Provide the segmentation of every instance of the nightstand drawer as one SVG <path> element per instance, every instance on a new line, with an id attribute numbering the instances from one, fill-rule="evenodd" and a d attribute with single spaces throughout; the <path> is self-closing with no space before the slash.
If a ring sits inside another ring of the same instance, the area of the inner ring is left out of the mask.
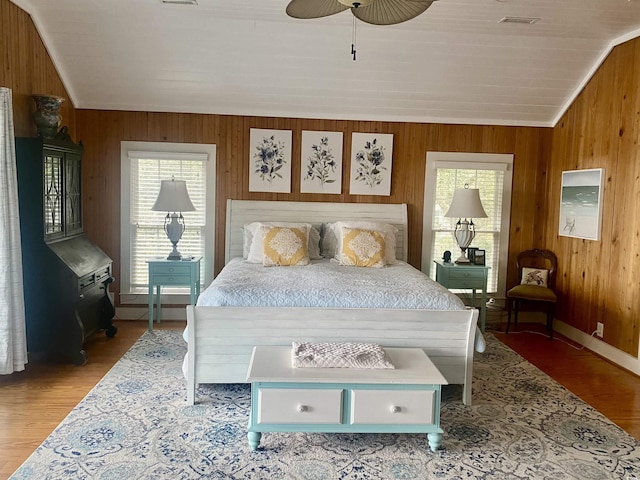
<path id="1" fill-rule="evenodd" d="M 343 389 L 297 389 L 259 388 L 258 393 L 257 421 L 258 425 L 267 424 L 333 424 L 338 425 L 342 423 L 342 409 Z"/>
<path id="2" fill-rule="evenodd" d="M 191 274 L 153 274 L 149 281 L 153 284 L 160 284 L 164 286 L 175 285 L 191 285 Z"/>
<path id="3" fill-rule="evenodd" d="M 449 289 L 483 289 L 485 285 L 484 279 L 480 278 L 481 279 L 471 277 L 467 278 L 454 279 L 450 278 L 447 285 Z"/>
<path id="4" fill-rule="evenodd" d="M 190 275 L 192 268 L 189 264 L 178 265 L 174 264 L 165 265 L 163 264 L 155 264 L 153 267 L 153 273 L 156 277 L 159 274 L 166 274 L 170 275 L 183 274 Z"/>
<path id="5" fill-rule="evenodd" d="M 448 273 L 449 278 L 447 284 L 448 288 L 484 288 L 485 282 L 484 271 L 481 270 L 477 271 L 462 270 L 458 271 L 451 269 Z"/>
<path id="6" fill-rule="evenodd" d="M 351 416 L 351 424 L 390 424 L 403 425 L 408 424 L 429 425 L 435 423 L 435 398 L 436 392 L 432 390 L 364 390 L 354 389 L 352 393 Z"/>

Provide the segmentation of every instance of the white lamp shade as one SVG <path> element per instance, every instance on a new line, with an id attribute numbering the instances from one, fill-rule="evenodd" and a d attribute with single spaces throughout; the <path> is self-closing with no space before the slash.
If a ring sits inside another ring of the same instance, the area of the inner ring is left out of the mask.
<path id="1" fill-rule="evenodd" d="M 195 211 L 195 208 L 190 200 L 186 186 L 186 181 L 182 180 L 175 180 L 162 180 L 159 194 L 151 210 L 156 211 L 176 212 Z"/>
<path id="2" fill-rule="evenodd" d="M 479 194 L 479 189 L 465 188 L 460 188 L 455 190 L 451 204 L 444 217 L 465 218 L 484 218 L 488 217 L 482 205 Z"/>

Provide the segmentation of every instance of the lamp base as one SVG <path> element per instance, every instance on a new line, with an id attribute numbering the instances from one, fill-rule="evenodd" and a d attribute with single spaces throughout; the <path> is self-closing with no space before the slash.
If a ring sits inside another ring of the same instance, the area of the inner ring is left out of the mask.
<path id="1" fill-rule="evenodd" d="M 455 261 L 456 264 L 471 264 L 471 261 L 463 254 L 457 259 Z"/>
<path id="2" fill-rule="evenodd" d="M 167 256 L 167 260 L 180 260 L 183 258 L 182 257 L 181 253 L 177 250 L 176 245 L 173 245 L 173 249 L 169 255 Z"/>

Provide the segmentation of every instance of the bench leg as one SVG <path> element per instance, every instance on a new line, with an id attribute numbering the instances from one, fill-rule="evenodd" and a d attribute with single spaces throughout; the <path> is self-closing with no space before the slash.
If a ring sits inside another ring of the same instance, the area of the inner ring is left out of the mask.
<path id="1" fill-rule="evenodd" d="M 255 451 L 259 445 L 261 439 L 262 433 L 260 432 L 248 432 L 247 435 L 249 445 L 252 451 Z"/>

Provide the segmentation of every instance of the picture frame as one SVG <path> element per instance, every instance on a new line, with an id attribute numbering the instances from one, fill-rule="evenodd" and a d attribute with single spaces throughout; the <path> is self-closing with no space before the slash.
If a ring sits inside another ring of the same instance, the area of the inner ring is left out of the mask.
<path id="1" fill-rule="evenodd" d="M 604 171 L 603 167 L 595 169 L 587 169 L 566 171 L 562 171 L 562 180 L 560 200 L 559 229 L 559 236 L 569 237 L 600 241 L 602 217 L 602 200 Z"/>
<path id="2" fill-rule="evenodd" d="M 338 194 L 342 193 L 343 137 L 343 132 L 307 131 L 302 130 L 301 164 L 301 193 Z"/>
<path id="3" fill-rule="evenodd" d="M 350 166 L 350 195 L 368 195 L 391 196 L 391 184 L 393 141 L 393 134 L 369 133 L 352 133 L 352 138 Z"/>
<path id="4" fill-rule="evenodd" d="M 252 129 L 250 131 L 249 162 L 249 192 L 258 192 L 291 193 L 291 164 L 292 130 Z"/>
<path id="5" fill-rule="evenodd" d="M 473 257 L 474 257 L 473 262 L 474 266 L 475 265 L 485 266 L 486 262 L 485 257 L 486 259 L 486 254 L 485 250 L 481 249 L 475 249 Z"/>
<path id="6" fill-rule="evenodd" d="M 467 257 L 471 263 L 474 263 L 475 261 L 475 252 L 479 249 L 476 247 L 468 247 L 467 250 Z"/>

